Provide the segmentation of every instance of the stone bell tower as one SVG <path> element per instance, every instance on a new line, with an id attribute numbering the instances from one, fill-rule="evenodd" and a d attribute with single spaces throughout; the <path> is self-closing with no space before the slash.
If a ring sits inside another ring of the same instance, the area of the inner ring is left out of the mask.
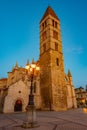
<path id="1" fill-rule="evenodd" d="M 67 108 L 67 93 L 65 80 L 64 65 L 63 55 L 62 48 L 61 34 L 60 27 L 60 21 L 56 14 L 55 13 L 49 5 L 48 7 L 40 22 L 40 66 L 41 70 L 40 79 L 41 94 L 42 98 L 42 109 L 59 110 L 66 110 Z"/>

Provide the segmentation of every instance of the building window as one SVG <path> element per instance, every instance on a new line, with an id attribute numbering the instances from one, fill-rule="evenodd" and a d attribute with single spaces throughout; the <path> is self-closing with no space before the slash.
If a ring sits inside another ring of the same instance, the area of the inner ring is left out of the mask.
<path id="1" fill-rule="evenodd" d="M 55 42 L 55 51 L 58 51 L 58 43 Z"/>
<path id="2" fill-rule="evenodd" d="M 44 43 L 43 46 L 43 52 L 47 51 L 46 50 L 46 43 Z"/>
<path id="3" fill-rule="evenodd" d="M 46 20 L 43 24 L 42 22 L 42 29 L 43 29 L 47 26 L 47 22 Z"/>
<path id="4" fill-rule="evenodd" d="M 54 20 L 52 20 L 52 25 L 54 28 Z"/>
<path id="5" fill-rule="evenodd" d="M 59 66 L 59 60 L 60 59 L 56 58 L 56 65 Z"/>
<path id="6" fill-rule="evenodd" d="M 58 32 L 57 31 L 53 31 L 53 39 L 54 37 L 57 41 L 58 39 Z"/>
<path id="7" fill-rule="evenodd" d="M 42 29 L 44 29 L 44 23 L 42 23 Z"/>
<path id="8" fill-rule="evenodd" d="M 21 91 L 18 92 L 21 93 Z"/>
<path id="9" fill-rule="evenodd" d="M 52 21 L 52 26 L 56 28 L 57 28 L 57 22 L 53 20 Z"/>
<path id="10" fill-rule="evenodd" d="M 55 28 L 57 28 L 57 22 L 55 22 Z"/>
<path id="11" fill-rule="evenodd" d="M 44 22 L 45 28 L 47 25 L 47 21 Z"/>

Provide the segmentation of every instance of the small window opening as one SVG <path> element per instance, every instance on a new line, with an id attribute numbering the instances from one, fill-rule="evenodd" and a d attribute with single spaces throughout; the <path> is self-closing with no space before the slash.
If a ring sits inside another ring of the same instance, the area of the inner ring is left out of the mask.
<path id="1" fill-rule="evenodd" d="M 60 59 L 56 58 L 56 65 L 59 66 L 59 60 Z"/>

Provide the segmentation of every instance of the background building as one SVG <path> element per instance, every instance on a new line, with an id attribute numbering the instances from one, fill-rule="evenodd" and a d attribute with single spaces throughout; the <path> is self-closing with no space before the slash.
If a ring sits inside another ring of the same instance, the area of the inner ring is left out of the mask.
<path id="1" fill-rule="evenodd" d="M 78 87 L 80 88 L 76 88 L 75 91 L 76 95 L 77 105 L 79 107 L 87 107 L 87 88 L 85 89 L 82 87 Z"/>

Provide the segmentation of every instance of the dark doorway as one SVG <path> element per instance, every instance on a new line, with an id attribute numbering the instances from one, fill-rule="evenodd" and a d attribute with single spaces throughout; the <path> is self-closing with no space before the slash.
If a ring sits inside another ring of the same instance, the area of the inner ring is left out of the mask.
<path id="1" fill-rule="evenodd" d="M 22 111 L 22 101 L 21 100 L 17 100 L 15 104 L 14 109 L 15 113 L 17 111 Z"/>

